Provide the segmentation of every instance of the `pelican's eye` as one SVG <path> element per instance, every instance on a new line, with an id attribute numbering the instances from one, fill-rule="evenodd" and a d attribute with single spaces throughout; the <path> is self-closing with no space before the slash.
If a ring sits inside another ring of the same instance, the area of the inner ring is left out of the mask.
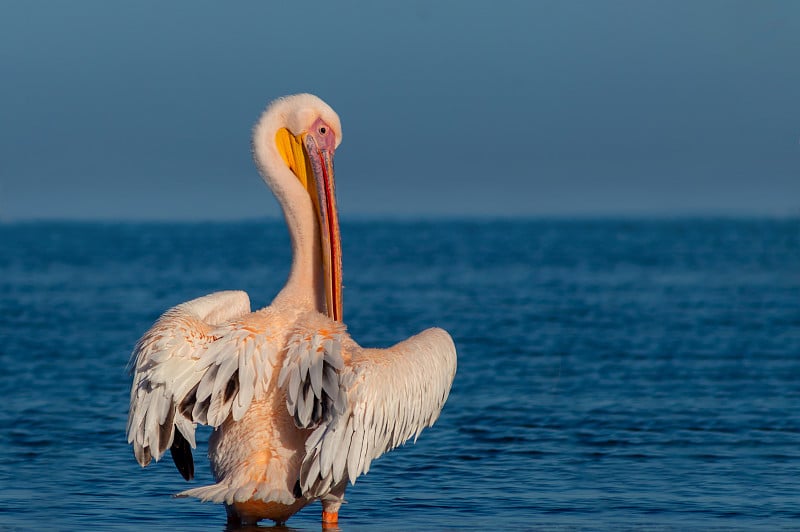
<path id="1" fill-rule="evenodd" d="M 317 118 L 307 129 L 308 135 L 314 138 L 317 144 L 316 148 L 320 150 L 326 150 L 332 153 L 335 148 L 337 131 L 332 128 L 330 124 L 326 122 L 321 118 Z"/>

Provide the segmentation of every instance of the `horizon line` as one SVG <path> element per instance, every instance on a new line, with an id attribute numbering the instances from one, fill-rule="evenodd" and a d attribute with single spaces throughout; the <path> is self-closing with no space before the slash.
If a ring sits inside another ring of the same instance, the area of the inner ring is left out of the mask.
<path id="1" fill-rule="evenodd" d="M 772 220 L 779 221 L 800 220 L 800 209 L 792 212 L 775 213 L 722 211 L 694 212 L 621 212 L 515 214 L 491 214 L 487 213 L 467 214 L 350 214 L 340 217 L 341 223 L 381 222 L 404 223 L 426 222 L 430 223 L 465 222 L 559 221 L 673 221 L 696 220 Z M 61 216 L 0 217 L 0 225 L 48 223 L 107 224 L 210 224 L 267 223 L 284 223 L 284 216 L 267 214 L 262 216 L 256 216 L 205 218 L 199 217 L 133 217 L 83 216 L 79 217 Z"/>

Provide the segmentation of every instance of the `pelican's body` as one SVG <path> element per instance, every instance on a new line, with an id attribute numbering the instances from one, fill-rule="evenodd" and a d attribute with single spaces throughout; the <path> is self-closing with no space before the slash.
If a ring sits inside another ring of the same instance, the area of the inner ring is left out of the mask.
<path id="1" fill-rule="evenodd" d="M 199 422 L 216 428 L 209 441 L 209 458 L 217 484 L 187 490 L 180 495 L 225 503 L 230 521 L 251 523 L 266 518 L 281 522 L 317 498 L 323 502 L 323 522 L 336 522 L 347 482 L 368 471 L 371 460 L 411 438 L 436 420 L 448 394 L 456 370 L 456 353 L 451 337 L 442 329 L 431 329 L 387 349 L 364 349 L 351 340 L 341 321 L 341 260 L 331 158 L 342 137 L 338 116 L 323 102 L 312 95 L 298 95 L 278 100 L 268 108 L 254 130 L 253 153 L 262 175 L 280 202 L 292 237 L 293 263 L 287 284 L 269 307 L 251 313 L 248 294 L 237 291 L 219 292 L 184 303 L 167 311 L 140 340 L 131 359 L 134 372 L 127 437 L 143 467 L 170 449 L 177 467 L 187 480 L 193 478 L 194 429 Z"/>

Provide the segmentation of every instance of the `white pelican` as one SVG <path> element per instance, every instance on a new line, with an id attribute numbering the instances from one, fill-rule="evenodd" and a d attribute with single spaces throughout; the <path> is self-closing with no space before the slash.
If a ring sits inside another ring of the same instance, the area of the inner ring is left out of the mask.
<path id="1" fill-rule="evenodd" d="M 341 252 L 332 157 L 342 138 L 339 116 L 318 97 L 302 93 L 273 101 L 254 128 L 253 151 L 258 168 L 281 205 L 291 236 L 293 260 L 288 280 L 270 306 L 251 313 L 248 294 L 241 291 L 217 292 L 179 305 L 165 312 L 136 344 L 131 360 L 133 377 L 127 435 L 141 466 L 160 459 L 168 448 L 181 475 L 189 481 L 194 475 L 193 453 L 196 424 L 213 426 L 208 454 L 216 483 L 178 494 L 225 504 L 230 524 L 249 524 L 265 518 L 281 523 L 309 503 L 321 499 L 323 524 L 336 523 L 347 484 L 369 470 L 371 461 L 434 424 L 447 397 L 456 371 L 456 351 L 450 335 L 434 327 L 386 349 L 363 349 L 350 338 L 342 321 Z"/>

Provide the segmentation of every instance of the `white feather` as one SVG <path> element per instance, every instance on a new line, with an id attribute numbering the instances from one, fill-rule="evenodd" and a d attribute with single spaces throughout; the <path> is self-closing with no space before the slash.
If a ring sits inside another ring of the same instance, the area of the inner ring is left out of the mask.
<path id="1" fill-rule="evenodd" d="M 365 350 L 359 353 L 350 353 L 352 368 L 338 375 L 340 384 L 347 383 L 338 393 L 344 400 L 323 432 L 320 426 L 307 443 L 306 460 L 319 460 L 320 473 L 316 483 L 310 478 L 303 479 L 305 485 L 313 486 L 311 493 L 319 496 L 326 486 L 340 481 L 344 475 L 353 483 L 359 475 L 369 471 L 372 460 L 421 432 L 439 413 L 449 390 L 456 368 L 455 349 L 449 336 L 439 329 L 430 329 L 387 350 Z M 330 359 L 330 353 L 326 351 L 326 360 Z"/>
<path id="2" fill-rule="evenodd" d="M 221 425 L 233 411 L 234 418 L 240 419 L 251 404 L 258 376 L 268 376 L 272 372 L 264 369 L 264 365 L 275 366 L 275 352 L 267 349 L 265 343 L 258 341 L 258 347 L 263 347 L 263 354 L 257 350 L 257 339 L 250 330 L 239 329 L 234 321 L 249 311 L 249 299 L 244 292 L 219 292 L 181 304 L 165 312 L 137 344 L 132 357 L 134 376 L 127 429 L 129 442 L 133 444 L 140 463 L 148 461 L 151 454 L 157 461 L 162 456 L 158 448 L 174 437 L 174 430 L 161 425 L 173 422 L 191 445 L 195 446 L 194 423 Z M 239 391 L 234 401 L 224 401 L 229 379 L 239 370 Z M 191 401 L 191 420 L 173 409 L 186 400 Z M 264 384 L 259 383 L 259 390 L 265 390 Z M 194 396 L 188 394 L 196 388 Z"/>

